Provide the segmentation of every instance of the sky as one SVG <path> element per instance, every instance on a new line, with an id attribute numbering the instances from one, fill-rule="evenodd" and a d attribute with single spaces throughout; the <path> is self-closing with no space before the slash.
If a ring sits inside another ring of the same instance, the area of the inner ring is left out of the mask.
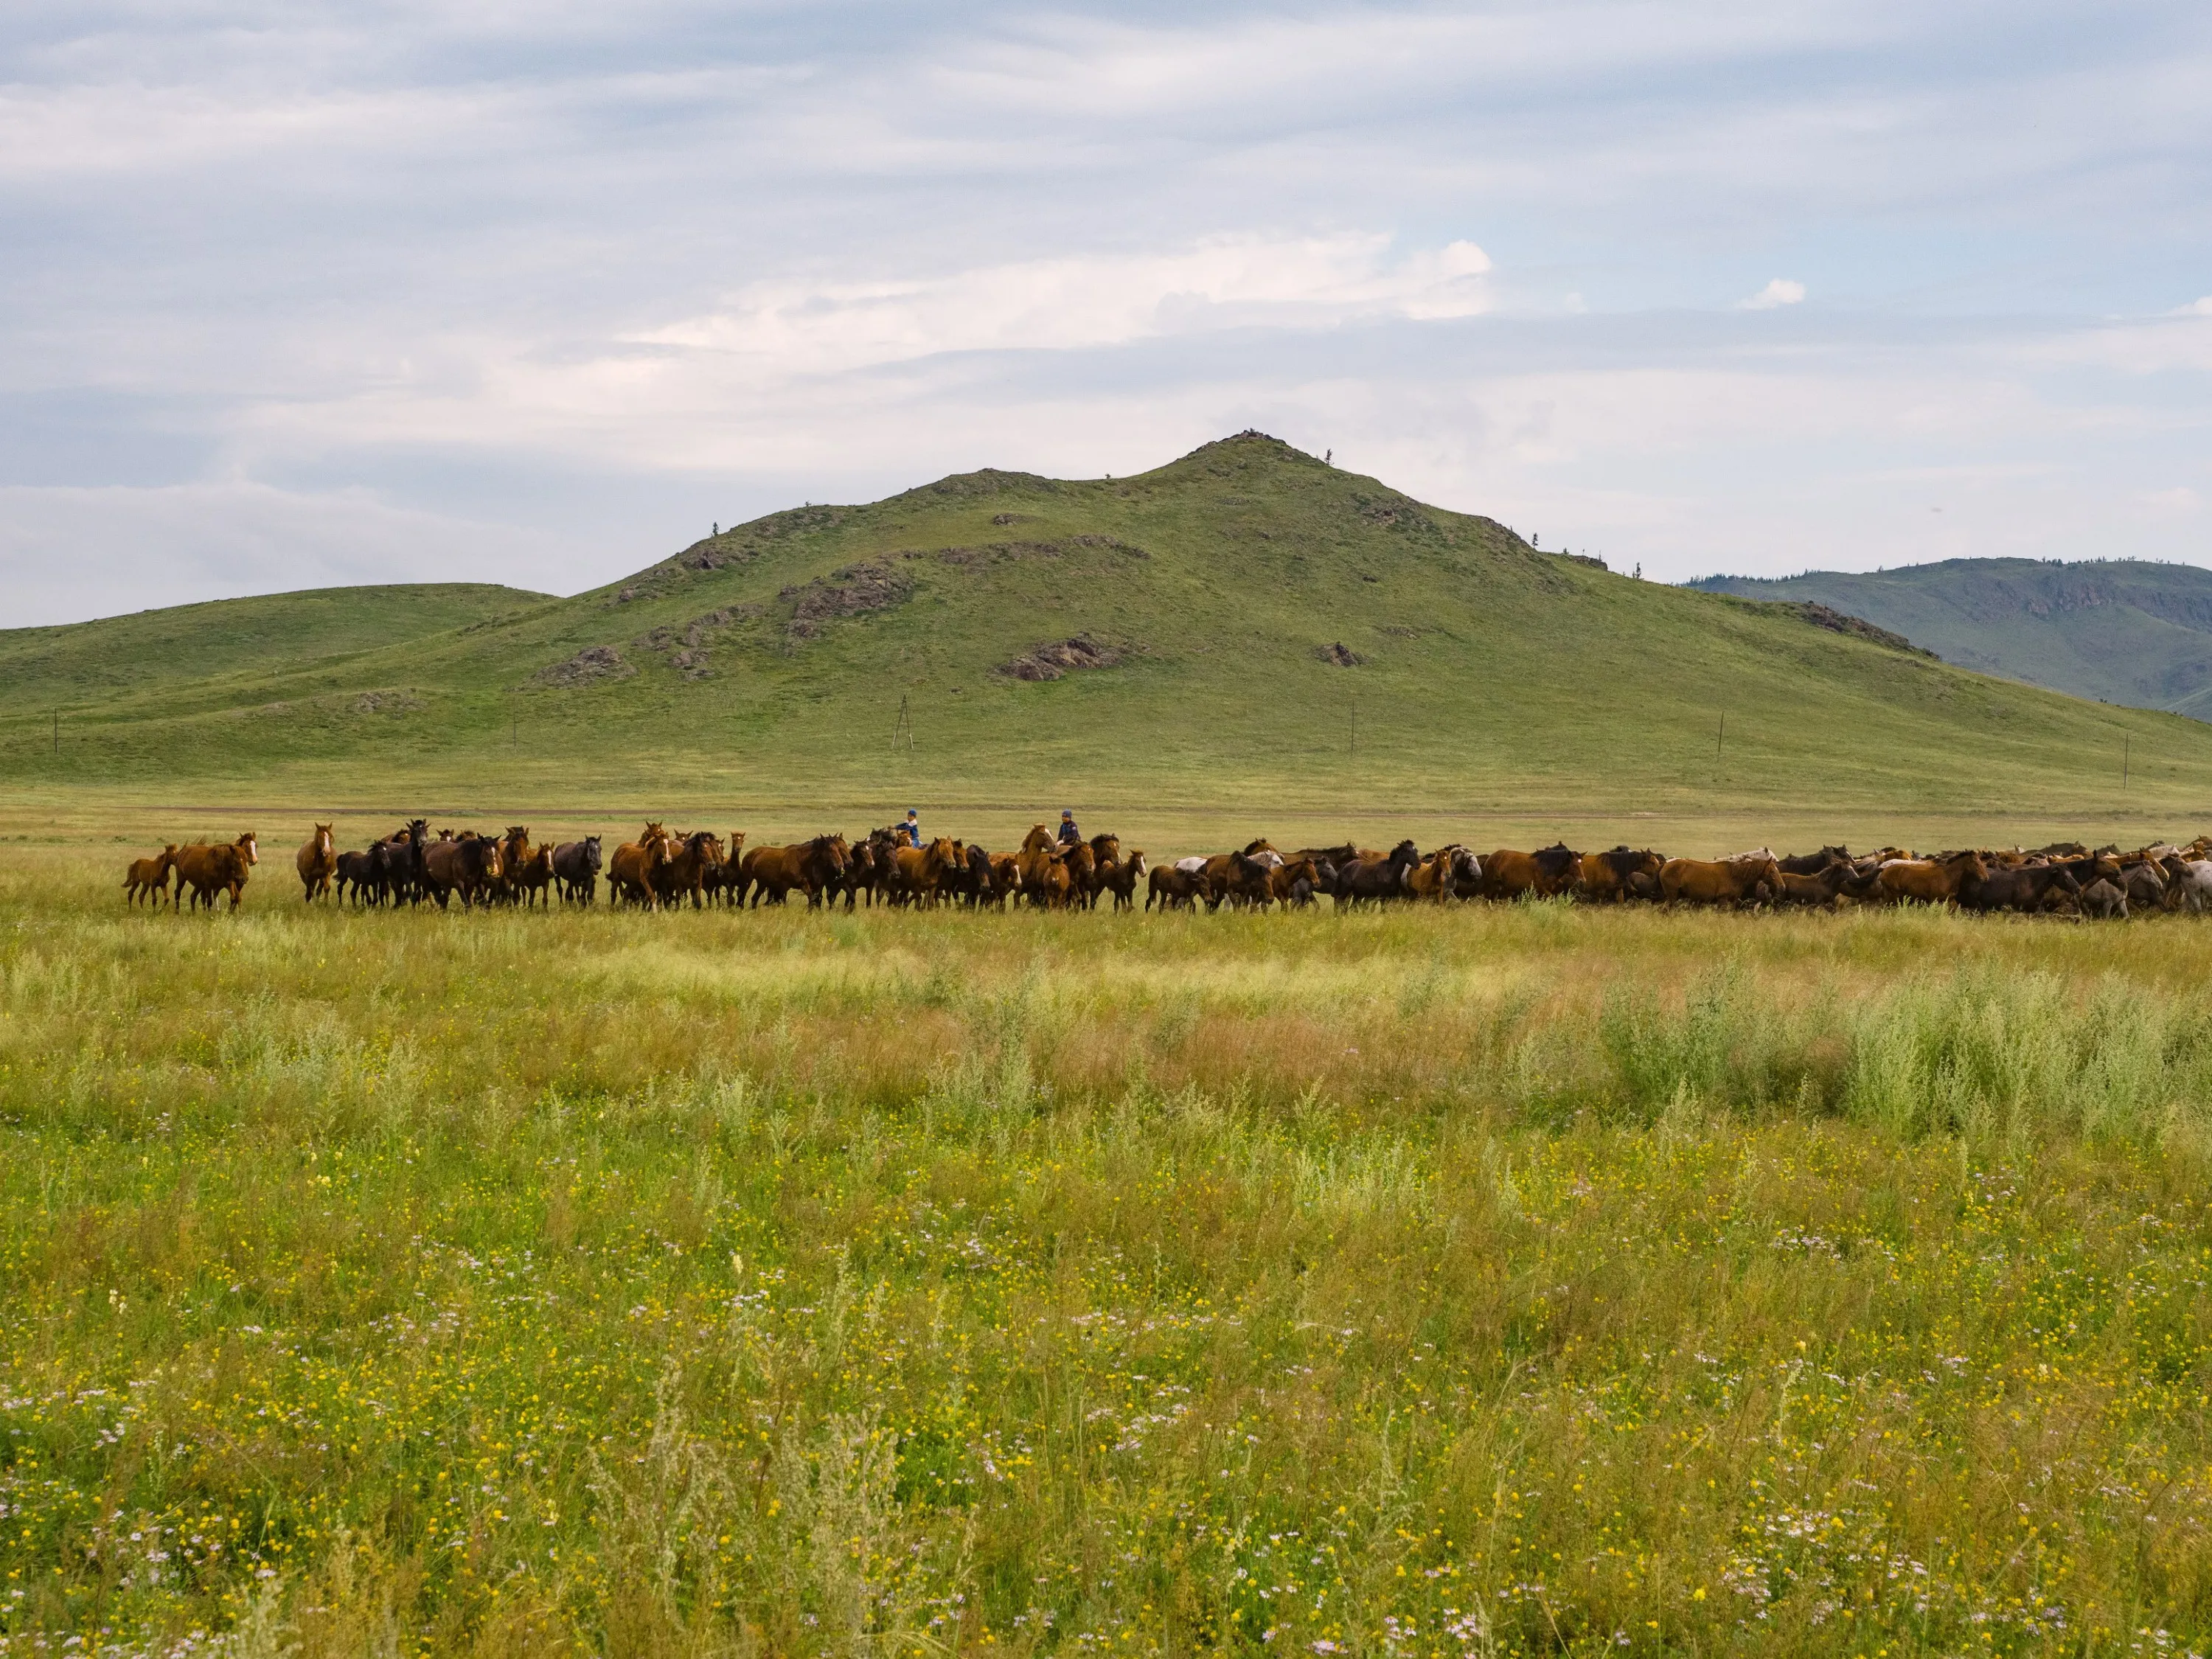
<path id="1" fill-rule="evenodd" d="M 727 525 L 800 501 L 863 501 L 985 465 L 1072 477 L 1134 473 L 1254 426 L 1417 495 L 1668 580 L 1996 556 L 2212 562 L 2212 19 L 2202 2 L 1584 0 L 1463 6 L 862 3 L 10 0 L 0 29 L 0 626 L 67 621 L 190 600 L 337 583 L 473 579 L 568 593 L 617 577 Z"/>

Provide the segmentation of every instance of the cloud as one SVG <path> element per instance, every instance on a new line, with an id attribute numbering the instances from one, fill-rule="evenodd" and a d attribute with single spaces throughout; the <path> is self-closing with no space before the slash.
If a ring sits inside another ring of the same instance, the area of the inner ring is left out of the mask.
<path id="1" fill-rule="evenodd" d="M 927 279 L 759 283 L 740 291 L 713 313 L 632 336 L 635 343 L 739 355 L 777 375 L 823 373 L 958 351 L 1093 348 L 1182 332 L 1255 325 L 1317 326 L 1378 314 L 1429 319 L 1475 316 L 1489 307 L 1483 281 L 1492 264 L 1480 246 L 1463 240 L 1392 260 L 1386 234 L 1353 234 L 1302 239 L 1214 238 L 1181 250 L 1093 255 L 976 267 Z"/>
<path id="2" fill-rule="evenodd" d="M 2184 486 L 2145 493 L 2139 498 L 2144 505 L 2161 514 L 2192 514 L 2203 508 L 2203 498 L 2197 489 Z"/>
<path id="3" fill-rule="evenodd" d="M 1806 285 L 1802 282 L 1778 277 L 1771 280 L 1758 294 L 1739 302 L 1739 308 L 1746 310 L 1766 310 L 1799 304 L 1806 296 Z"/>
<path id="4" fill-rule="evenodd" d="M 2172 315 L 2212 317 L 2212 295 L 2207 295 L 2177 309 Z"/>
<path id="5" fill-rule="evenodd" d="M 706 529 L 800 499 L 864 499 L 969 465 L 1120 475 L 1248 424 L 1277 431 L 1448 504 L 1500 515 L 1655 570 L 1900 560 L 1913 550 L 2075 552 L 2122 521 L 2143 550 L 2201 557 L 2161 491 L 2212 493 L 2212 303 L 2152 318 L 2211 270 L 2212 31 L 2187 0 L 2087 12 L 2058 0 L 2017 0 L 1995 53 L 1982 11 L 1892 0 L 1363 6 L 957 0 L 941 7 L 486 0 L 464 6 L 88 0 L 0 11 L 0 579 L 64 612 L 470 560 L 473 575 L 570 588 L 631 569 Z M 1796 272 L 1736 305 L 1745 265 Z M 1953 477 L 1938 522 L 1907 479 Z"/>

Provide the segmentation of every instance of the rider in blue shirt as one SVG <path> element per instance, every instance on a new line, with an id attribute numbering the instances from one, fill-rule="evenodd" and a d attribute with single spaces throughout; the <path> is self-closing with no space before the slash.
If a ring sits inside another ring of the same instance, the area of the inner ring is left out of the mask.
<path id="1" fill-rule="evenodd" d="M 898 826 L 897 833 L 902 836 L 908 845 L 919 848 L 921 842 L 921 828 L 916 810 L 909 807 L 903 823 Z"/>
<path id="2" fill-rule="evenodd" d="M 1058 832 L 1058 842 L 1062 846 L 1072 846 L 1080 844 L 1082 840 L 1079 830 L 1072 815 L 1072 809 L 1063 809 Z"/>

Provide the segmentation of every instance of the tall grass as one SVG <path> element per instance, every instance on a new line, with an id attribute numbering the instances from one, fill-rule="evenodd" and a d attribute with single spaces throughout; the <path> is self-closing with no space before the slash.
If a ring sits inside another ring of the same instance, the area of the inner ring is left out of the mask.
<path id="1" fill-rule="evenodd" d="M 1513 910 L 1334 920 L 718 916 L 118 918 L 20 877 L 0 899 L 0 1651 L 291 1653 L 928 1654 L 940 1652 L 2186 1651 L 2212 1621 L 2212 1336 L 2202 933 L 2179 923 L 2094 931 L 1895 916 L 1763 921 Z"/>

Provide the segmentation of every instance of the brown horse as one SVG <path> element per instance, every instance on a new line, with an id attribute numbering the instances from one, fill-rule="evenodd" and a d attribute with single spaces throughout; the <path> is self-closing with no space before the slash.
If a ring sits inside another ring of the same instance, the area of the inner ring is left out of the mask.
<path id="1" fill-rule="evenodd" d="M 951 839 L 939 836 L 925 848 L 904 846 L 892 849 L 888 890 L 893 903 L 917 902 L 925 908 L 933 908 L 961 873 L 965 860 Z"/>
<path id="2" fill-rule="evenodd" d="M 257 837 L 249 830 L 228 845 L 191 843 L 177 848 L 173 861 L 179 876 L 179 894 L 188 882 L 193 889 L 191 905 L 196 909 L 204 903 L 212 911 L 216 893 L 228 891 L 234 911 L 240 907 L 250 869 L 258 864 Z"/>
<path id="3" fill-rule="evenodd" d="M 1124 857 L 1118 858 L 1105 875 L 1105 887 L 1113 895 L 1111 910 L 1117 914 L 1124 908 L 1137 909 L 1136 884 L 1147 876 L 1146 855 L 1142 849 L 1133 849 Z"/>
<path id="4" fill-rule="evenodd" d="M 331 893 L 337 860 L 331 823 L 317 823 L 312 838 L 299 848 L 295 862 L 305 890 L 304 899 L 307 903 Z"/>
<path id="5" fill-rule="evenodd" d="M 1207 858 L 1203 869 L 1211 896 L 1225 902 L 1237 887 L 1237 859 L 1251 860 L 1271 870 L 1282 861 L 1281 855 L 1265 837 L 1255 839 L 1239 853 L 1227 853 Z M 1251 879 L 1248 874 L 1244 884 L 1249 886 Z"/>
<path id="6" fill-rule="evenodd" d="M 527 908 L 542 900 L 549 909 L 556 878 L 554 843 L 539 844 L 520 864 L 506 864 L 505 874 L 510 893 L 518 897 Z"/>
<path id="7" fill-rule="evenodd" d="M 1092 859 L 1092 868 L 1087 876 L 1082 878 L 1081 901 L 1086 908 L 1095 908 L 1100 894 L 1111 889 L 1114 872 L 1120 858 L 1119 836 L 1110 834 L 1102 834 L 1090 838 L 1089 846 Z"/>
<path id="8" fill-rule="evenodd" d="M 1482 858 L 1481 896 L 1490 899 L 1513 899 L 1527 895 L 1548 897 L 1579 890 L 1583 879 L 1582 857 L 1559 842 L 1533 853 L 1500 848 Z"/>
<path id="9" fill-rule="evenodd" d="M 1163 912 L 1175 908 L 1201 908 L 1212 899 L 1213 890 L 1202 866 L 1188 872 L 1172 865 L 1153 867 L 1150 872 L 1145 908 L 1148 911 L 1156 904 Z"/>
<path id="10" fill-rule="evenodd" d="M 720 862 L 702 875 L 702 885 L 708 904 L 727 901 L 742 902 L 742 880 L 739 871 L 745 839 L 745 831 L 738 830 L 731 832 L 725 844 Z"/>
<path id="11" fill-rule="evenodd" d="M 128 902 L 135 907 L 142 898 L 150 898 L 152 908 L 159 908 L 169 896 L 171 874 L 178 849 L 175 843 L 169 843 L 155 858 L 134 860 L 129 866 L 124 884 Z"/>
<path id="12" fill-rule="evenodd" d="M 453 893 L 459 891 L 467 909 L 480 902 L 489 905 L 503 877 L 502 840 L 467 832 L 453 840 L 440 839 L 423 848 L 424 884 L 442 911 Z"/>
<path id="13" fill-rule="evenodd" d="M 1967 850 L 1925 860 L 1900 859 L 1886 861 L 1877 870 L 1868 896 L 1878 902 L 1919 902 L 1941 904 L 1954 903 L 1964 885 L 1980 884 L 1990 873 L 1976 851 Z"/>
<path id="14" fill-rule="evenodd" d="M 844 879 L 851 866 L 850 848 L 842 834 L 817 836 L 806 842 L 750 849 L 745 854 L 741 870 L 755 908 L 771 896 L 778 903 L 787 902 L 789 892 L 795 889 L 805 892 L 811 908 L 818 905 L 823 890 Z"/>
<path id="15" fill-rule="evenodd" d="M 688 832 L 676 837 L 676 851 L 653 874 L 656 892 L 664 903 L 678 903 L 687 893 L 695 909 L 705 908 L 706 889 L 709 879 L 717 879 L 724 860 L 723 845 L 710 831 Z"/>
<path id="16" fill-rule="evenodd" d="M 1049 868 L 1059 865 L 1054 842 L 1045 823 L 1039 823 L 1029 832 L 1015 856 L 1021 891 L 1030 894 L 1035 902 L 1043 902 L 1039 896 L 1048 885 Z"/>
<path id="17" fill-rule="evenodd" d="M 1778 866 L 1780 886 L 1777 902 L 1833 908 L 1845 884 L 1852 876 L 1852 866 L 1847 862 L 1833 862 L 1810 874 L 1797 873 Z"/>
<path id="18" fill-rule="evenodd" d="M 1091 895 L 1096 877 L 1097 864 L 1096 854 L 1091 845 L 1079 842 L 1060 848 L 1058 859 L 1067 874 L 1067 902 L 1077 905 L 1087 904 Z"/>
<path id="19" fill-rule="evenodd" d="M 1659 872 L 1662 897 L 1670 905 L 1682 902 L 1735 906 L 1748 902 L 1771 902 L 1782 890 L 1781 872 L 1772 856 L 1751 856 L 1720 860 L 1668 860 Z"/>
<path id="20" fill-rule="evenodd" d="M 535 856 L 526 826 L 512 825 L 507 827 L 500 838 L 501 870 L 499 878 L 492 884 L 490 896 L 502 902 L 510 902 L 519 897 L 519 873 L 532 862 Z"/>
<path id="21" fill-rule="evenodd" d="M 1635 898 L 1655 899 L 1659 896 L 1659 874 L 1666 860 L 1661 854 L 1649 849 L 1631 849 L 1624 844 L 1606 852 L 1585 854 L 1580 860 L 1581 896 L 1600 902 L 1623 902 Z"/>
<path id="22" fill-rule="evenodd" d="M 659 821 L 647 822 L 639 842 L 619 845 L 607 869 L 611 902 L 619 902 L 627 900 L 656 910 L 659 907 L 656 872 L 676 855 L 675 842 Z"/>

